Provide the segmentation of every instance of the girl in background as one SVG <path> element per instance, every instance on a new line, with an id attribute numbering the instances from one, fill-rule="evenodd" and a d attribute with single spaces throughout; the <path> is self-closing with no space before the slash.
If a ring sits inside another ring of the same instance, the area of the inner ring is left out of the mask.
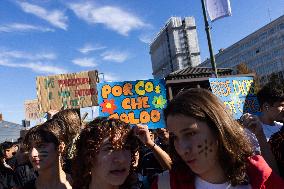
<path id="1" fill-rule="evenodd" d="M 128 189 L 139 188 L 138 181 L 134 173 L 134 166 L 136 163 L 135 157 L 138 147 L 138 143 L 137 138 L 130 126 L 130 125 L 116 119 L 101 118 L 97 118 L 85 126 L 76 142 L 76 152 L 73 164 L 73 173 L 72 177 L 74 182 L 73 184 L 73 188 L 78 189 Z"/>
<path id="2" fill-rule="evenodd" d="M 209 90 L 200 89 L 189 89 L 178 94 L 168 105 L 165 110 L 165 116 L 167 128 L 170 132 L 173 166 L 172 170 L 159 176 L 157 180 L 152 184 L 152 189 L 162 188 L 165 189 L 199 189 L 210 188 L 226 189 L 230 188 L 239 189 L 257 189 L 261 188 L 274 189 L 284 188 L 284 182 L 279 176 L 274 173 L 261 156 L 257 155 L 253 155 L 253 150 L 244 130 L 238 122 L 234 120 L 222 102 L 214 95 Z"/>

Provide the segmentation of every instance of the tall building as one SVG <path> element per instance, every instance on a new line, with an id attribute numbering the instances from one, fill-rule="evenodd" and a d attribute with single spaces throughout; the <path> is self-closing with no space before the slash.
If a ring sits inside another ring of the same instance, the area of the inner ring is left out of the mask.
<path id="1" fill-rule="evenodd" d="M 192 17 L 186 17 L 183 19 L 179 17 L 171 17 L 166 24 L 157 35 L 156 37 L 150 45 L 150 53 L 151 57 L 153 74 L 154 78 L 163 78 L 172 72 L 189 66 L 192 67 L 197 66 L 200 62 L 200 54 L 196 28 L 195 19 Z"/>
<path id="2" fill-rule="evenodd" d="M 254 70 L 261 79 L 260 80 L 262 84 L 267 82 L 270 74 L 275 73 L 280 77 L 284 78 L 284 15 L 266 25 L 253 33 L 242 39 L 228 48 L 219 50 L 219 53 L 215 55 L 216 63 L 217 67 L 228 68 L 235 68 L 239 64 L 243 63 L 247 65 L 249 69 Z M 208 59 L 199 66 L 211 66 L 210 59 Z"/>

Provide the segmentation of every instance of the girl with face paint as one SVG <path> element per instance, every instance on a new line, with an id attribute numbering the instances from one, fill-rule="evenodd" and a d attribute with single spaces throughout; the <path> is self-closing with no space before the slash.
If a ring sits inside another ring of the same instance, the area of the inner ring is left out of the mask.
<path id="1" fill-rule="evenodd" d="M 169 103 L 164 112 L 167 128 L 170 133 L 171 154 L 173 162 L 172 168 L 169 172 L 159 176 L 157 180 L 152 184 L 152 189 L 164 188 L 181 189 L 202 189 L 206 188 L 219 189 L 225 189 L 232 188 L 237 189 L 280 188 L 284 188 L 284 181 L 270 169 L 262 157 L 253 155 L 252 145 L 250 143 L 244 130 L 238 122 L 234 120 L 229 112 L 221 101 L 209 91 L 204 89 L 197 88 L 187 90 L 180 93 Z"/>
<path id="2" fill-rule="evenodd" d="M 69 141 L 70 136 L 67 136 L 66 131 L 68 126 L 61 120 L 57 119 L 51 119 L 41 125 L 35 127 L 29 130 L 25 137 L 23 142 L 23 146 L 28 150 L 29 154 L 29 159 L 34 169 L 38 173 L 38 177 L 33 181 L 25 185 L 23 189 L 51 189 L 71 189 L 70 178 L 62 169 L 62 157 L 65 152 L 65 145 L 67 145 Z"/>
<path id="3" fill-rule="evenodd" d="M 86 125 L 86 126 L 82 131 L 76 143 L 76 153 L 74 159 L 72 170 L 73 170 L 73 188 L 78 189 L 130 189 L 138 187 L 138 180 L 134 177 L 133 170 L 135 162 L 135 157 L 138 147 L 138 141 L 133 131 L 128 124 L 116 119 L 100 118 L 96 118 L 96 119 Z"/>

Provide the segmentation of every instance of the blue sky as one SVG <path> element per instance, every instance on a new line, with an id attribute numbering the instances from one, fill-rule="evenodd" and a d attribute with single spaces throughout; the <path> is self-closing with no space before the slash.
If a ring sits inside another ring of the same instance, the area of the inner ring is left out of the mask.
<path id="1" fill-rule="evenodd" d="M 35 82 L 36 76 L 51 75 L 62 73 L 70 73 L 95 69 L 104 74 L 106 80 L 119 81 L 146 79 L 152 79 L 152 71 L 149 50 L 149 43 L 160 29 L 171 16 L 194 16 L 196 20 L 199 41 L 202 61 L 209 56 L 201 8 L 201 2 L 197 0 L 104 0 L 97 1 L 43 0 L 18 1 L 13 0 L 0 0 L 0 80 L 1 89 L 0 98 L 0 110 L 3 114 L 4 120 L 19 123 L 24 117 L 24 100 L 36 99 L 36 87 Z M 214 51 L 216 52 L 221 48 L 225 48 L 238 41 L 266 24 L 284 14 L 284 0 L 231 0 L 232 16 L 218 20 L 211 24 L 212 28 L 211 32 Z"/>

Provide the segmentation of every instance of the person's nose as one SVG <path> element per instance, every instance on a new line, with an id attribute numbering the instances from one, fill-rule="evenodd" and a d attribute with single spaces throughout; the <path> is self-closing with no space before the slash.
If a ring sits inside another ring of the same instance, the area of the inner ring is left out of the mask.
<path id="1" fill-rule="evenodd" d="M 127 153 L 123 150 L 117 150 L 116 152 L 115 150 L 114 156 L 114 160 L 113 158 L 114 162 L 118 163 L 122 163 L 126 162 L 129 158 L 127 157 L 129 156 L 128 153 Z"/>
<path id="2" fill-rule="evenodd" d="M 176 147 L 177 145 L 177 151 L 179 151 L 180 155 L 186 155 L 186 156 L 190 154 L 192 151 L 192 144 L 187 140 L 180 140 L 178 141 Z"/>

